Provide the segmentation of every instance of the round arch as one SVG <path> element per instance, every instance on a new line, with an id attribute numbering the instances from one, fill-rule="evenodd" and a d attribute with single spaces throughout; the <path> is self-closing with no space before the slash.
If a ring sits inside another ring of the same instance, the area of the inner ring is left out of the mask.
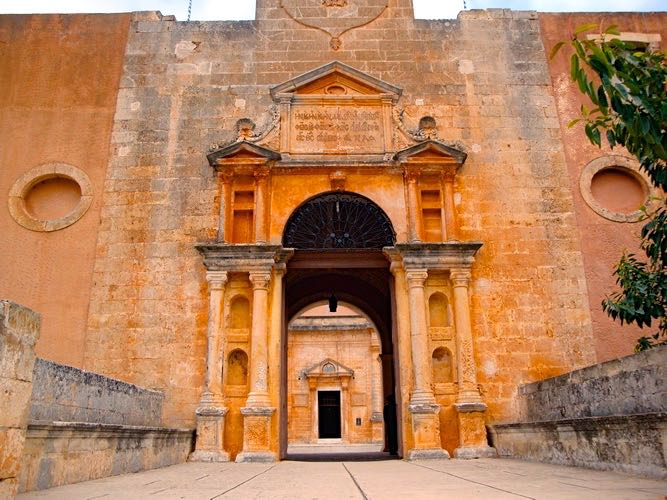
<path id="1" fill-rule="evenodd" d="M 319 249 L 333 250 L 338 249 L 378 249 L 388 246 L 393 246 L 395 242 L 395 232 L 388 216 L 376 203 L 364 196 L 355 193 L 343 191 L 329 191 L 310 198 L 297 207 L 288 219 L 283 232 L 283 246 L 287 248 L 308 249 L 312 250 Z"/>

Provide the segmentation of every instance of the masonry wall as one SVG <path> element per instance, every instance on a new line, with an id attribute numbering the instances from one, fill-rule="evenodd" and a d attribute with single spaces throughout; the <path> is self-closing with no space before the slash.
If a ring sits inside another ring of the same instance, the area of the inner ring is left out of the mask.
<path id="1" fill-rule="evenodd" d="M 663 346 L 648 351 L 588 367 L 542 381 L 521 386 L 519 391 L 522 413 L 516 421 L 491 426 L 491 438 L 500 455 L 560 464 L 606 470 L 615 470 L 658 478 L 667 478 L 667 402 L 665 380 L 667 361 L 667 347 Z"/>
<path id="2" fill-rule="evenodd" d="M 11 301 L 0 300 L 0 409 L 0 481 L 0 498 L 12 498 L 17 494 L 21 459 L 24 447 L 32 381 L 33 366 L 35 361 L 34 347 L 40 332 L 40 315 Z"/>
<path id="3" fill-rule="evenodd" d="M 546 380 L 521 386 L 519 394 L 523 409 L 521 417 L 522 421 L 528 422 L 597 416 L 625 415 L 667 412 L 667 346 L 661 346 L 647 351 L 588 367 Z"/>
<path id="4" fill-rule="evenodd" d="M 50 488 L 66 484 L 171 465 L 184 462 L 192 450 L 194 436 L 193 430 L 162 427 L 162 404 L 164 397 L 162 393 L 42 359 L 36 359 L 33 375 L 33 388 L 29 403 L 29 416 L 18 484 L 21 492 Z"/>
<path id="5" fill-rule="evenodd" d="M 68 366 L 37 358 L 35 365 L 29 418 L 31 422 L 80 422 L 131 425 L 136 426 L 160 426 L 162 419 L 162 404 L 164 397 L 162 393 L 147 389 Z"/>
<path id="6" fill-rule="evenodd" d="M 177 22 L 148 14 L 135 15 L 130 32 L 114 124 L 99 235 L 86 343 L 85 367 L 119 378 L 166 391 L 165 416 L 169 425 L 191 425 L 204 374 L 207 297 L 201 260 L 193 244 L 216 238 L 219 206 L 217 181 L 204 157 L 210 145 L 235 139 L 235 122 L 243 116 L 265 121 L 271 101 L 268 88 L 335 59 L 405 89 L 400 102 L 408 125 L 415 126 L 422 115 L 434 116 L 442 139 L 462 141 L 469 153 L 456 187 L 462 239 L 485 242 L 473 267 L 472 311 L 479 376 L 492 420 L 517 415 L 516 388 L 519 383 L 540 379 L 594 362 L 588 299 L 572 198 L 550 78 L 536 13 L 499 10 L 463 12 L 456 21 L 413 21 L 409 0 L 391 0 L 387 12 L 371 23 L 343 34 L 341 49 L 332 50 L 329 37 L 288 17 L 275 1 L 260 0 L 255 22 Z M 349 189 L 368 195 L 389 213 L 401 242 L 407 237 L 399 185 L 380 176 L 375 181 L 362 176 L 350 181 Z M 272 198 L 271 211 L 286 217 L 305 198 L 330 187 L 327 170 L 289 182 L 294 193 Z M 282 226 L 271 224 L 271 243 L 280 242 Z"/>
<path id="7" fill-rule="evenodd" d="M 0 256 L 0 294 L 40 312 L 43 318 L 42 334 L 36 348 L 37 355 L 75 366 L 82 366 L 84 342 L 104 182 L 108 159 L 109 141 L 130 17 L 126 14 L 107 15 L 0 15 L 0 148 Z M 37 166 L 64 164 L 76 167 L 88 175 L 92 189 L 92 204 L 80 220 L 71 226 L 52 232 L 33 231 L 19 225 L 9 214 L 7 195 L 19 177 Z"/>
<path id="8" fill-rule="evenodd" d="M 580 105 L 585 104 L 591 109 L 591 104 L 585 101 L 577 87 L 569 80 L 571 49 L 564 47 L 556 57 L 550 61 L 548 68 L 553 86 L 564 150 L 578 233 L 580 238 L 590 305 L 596 355 L 597 361 L 601 362 L 632 353 L 637 338 L 654 332 L 650 329 L 642 329 L 612 321 L 601 309 L 601 301 L 616 289 L 612 272 L 623 251 L 638 252 L 638 238 L 642 223 L 617 222 L 607 219 L 595 212 L 585 203 L 579 186 L 582 170 L 592 160 L 611 154 L 632 157 L 623 148 L 617 147 L 613 151 L 606 147 L 600 149 L 590 144 L 585 135 L 582 124 L 568 129 L 567 124 L 579 115 Z M 539 14 L 541 35 L 547 54 L 557 42 L 569 39 L 578 27 L 590 23 L 599 23 L 603 29 L 615 24 L 621 32 L 660 35 L 662 43 L 661 47 L 664 51 L 667 32 L 664 13 L 579 13 Z M 620 190 L 617 197 L 621 199 L 626 195 Z"/>

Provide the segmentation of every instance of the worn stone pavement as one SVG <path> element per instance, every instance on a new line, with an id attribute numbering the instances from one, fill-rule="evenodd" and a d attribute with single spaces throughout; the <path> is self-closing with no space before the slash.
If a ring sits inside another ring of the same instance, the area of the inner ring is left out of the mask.
<path id="1" fill-rule="evenodd" d="M 24 500 L 35 498 L 66 499 L 141 499 L 145 498 L 190 499 L 378 499 L 408 498 L 415 499 L 512 499 L 523 498 L 546 499 L 667 499 L 667 481 L 652 480 L 611 472 L 606 472 L 506 459 L 422 461 L 410 462 L 397 460 L 371 461 L 313 462 L 285 461 L 273 464 L 189 463 L 133 474 L 129 474 L 28 493 L 17 497 Z"/>

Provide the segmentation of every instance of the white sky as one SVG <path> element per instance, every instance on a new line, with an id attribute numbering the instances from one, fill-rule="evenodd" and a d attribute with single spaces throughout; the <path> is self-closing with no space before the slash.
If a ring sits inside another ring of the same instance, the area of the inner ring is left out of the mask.
<path id="1" fill-rule="evenodd" d="M 0 13 L 62 13 L 85 12 L 124 12 L 144 10 L 159 10 L 165 15 L 175 14 L 178 20 L 187 20 L 188 0 L 0 0 Z M 466 0 L 468 9 L 491 8 L 510 8 L 516 10 L 535 10 L 547 12 L 561 11 L 667 11 L 667 1 L 663 0 L 587 0 L 504 0 Z M 255 0 L 192 0 L 192 20 L 254 19 Z M 455 18 L 458 12 L 463 9 L 463 0 L 413 0 L 416 17 L 429 19 L 446 18 Z"/>

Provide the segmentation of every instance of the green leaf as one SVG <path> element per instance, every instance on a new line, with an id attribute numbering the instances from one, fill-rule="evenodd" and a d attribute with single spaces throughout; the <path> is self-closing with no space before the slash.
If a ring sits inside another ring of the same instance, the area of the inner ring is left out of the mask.
<path id="1" fill-rule="evenodd" d="M 581 121 L 581 118 L 576 118 L 572 120 L 567 124 L 567 128 L 571 128 L 579 122 Z"/>
<path id="2" fill-rule="evenodd" d="M 617 25 L 610 25 L 609 27 L 604 30 L 604 34 L 616 35 L 620 36 L 620 32 Z"/>
<path id="3" fill-rule="evenodd" d="M 558 42 L 551 50 L 549 55 L 549 59 L 553 59 L 565 43 L 564 41 L 560 41 L 562 42 Z"/>
<path id="4" fill-rule="evenodd" d="M 600 24 L 594 23 L 589 23 L 582 25 L 577 28 L 576 29 L 574 33 L 576 35 L 580 34 L 584 32 L 593 30 L 598 28 Z"/>

